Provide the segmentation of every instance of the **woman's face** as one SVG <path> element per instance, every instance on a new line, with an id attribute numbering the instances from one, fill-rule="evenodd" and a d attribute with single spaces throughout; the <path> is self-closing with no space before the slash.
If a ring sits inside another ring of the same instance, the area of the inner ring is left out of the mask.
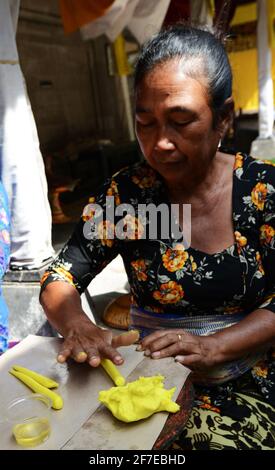
<path id="1" fill-rule="evenodd" d="M 142 151 L 149 164 L 162 175 L 165 180 L 171 184 L 187 181 L 195 183 L 202 180 L 215 154 L 221 136 L 218 130 L 213 129 L 213 116 L 208 101 L 207 90 L 204 77 L 194 79 L 185 75 L 183 65 L 178 61 L 170 61 L 162 65 L 157 66 L 143 78 L 137 89 L 136 96 L 136 134 Z"/>

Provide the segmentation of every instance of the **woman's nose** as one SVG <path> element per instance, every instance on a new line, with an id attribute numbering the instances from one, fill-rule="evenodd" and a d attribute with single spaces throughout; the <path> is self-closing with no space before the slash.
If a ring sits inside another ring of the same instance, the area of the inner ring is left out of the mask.
<path id="1" fill-rule="evenodd" d="M 155 149 L 158 150 L 174 150 L 175 148 L 175 144 L 168 138 L 163 136 L 163 137 L 158 138 L 158 139 L 155 145 Z"/>

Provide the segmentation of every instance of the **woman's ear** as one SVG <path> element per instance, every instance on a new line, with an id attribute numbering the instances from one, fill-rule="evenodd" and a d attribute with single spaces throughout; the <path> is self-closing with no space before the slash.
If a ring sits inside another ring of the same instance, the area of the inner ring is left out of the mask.
<path id="1" fill-rule="evenodd" d="M 232 97 L 232 96 L 228 98 L 227 98 L 224 103 L 222 108 L 219 114 L 219 118 L 217 127 L 220 133 L 221 137 L 222 138 L 223 138 L 231 124 L 232 124 L 234 113 L 234 101 Z"/>

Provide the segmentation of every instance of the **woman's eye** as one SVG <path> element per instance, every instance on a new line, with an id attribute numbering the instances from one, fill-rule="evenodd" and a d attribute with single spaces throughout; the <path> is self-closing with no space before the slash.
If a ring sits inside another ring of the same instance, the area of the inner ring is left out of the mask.
<path id="1" fill-rule="evenodd" d="M 152 127 L 154 124 L 154 122 L 145 122 L 137 121 L 137 124 L 141 127 L 147 128 L 148 127 Z"/>
<path id="2" fill-rule="evenodd" d="M 175 121 L 172 123 L 176 126 L 182 127 L 180 126 L 185 126 L 191 122 L 192 121 Z"/>

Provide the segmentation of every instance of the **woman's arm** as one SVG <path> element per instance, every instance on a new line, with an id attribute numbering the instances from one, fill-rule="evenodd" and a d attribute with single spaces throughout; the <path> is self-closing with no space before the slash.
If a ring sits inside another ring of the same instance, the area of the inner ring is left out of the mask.
<path id="1" fill-rule="evenodd" d="M 113 188 L 117 186 L 115 180 L 107 180 L 103 187 L 91 201 L 102 208 L 103 221 L 100 217 L 101 212 L 96 213 L 94 205 L 90 204 L 85 207 L 81 218 L 70 239 L 42 277 L 40 300 L 50 323 L 59 331 L 64 338 L 63 346 L 58 356 L 58 361 L 63 362 L 70 356 L 79 362 L 88 361 L 91 366 L 98 366 L 101 358 L 109 358 L 116 364 L 121 364 L 123 360 L 122 356 L 116 349 L 117 347 L 131 344 L 139 339 L 138 332 L 133 332 L 113 337 L 112 332 L 101 328 L 93 324 L 82 309 L 80 297 L 91 281 L 119 252 L 118 241 L 108 233 L 104 224 L 108 224 L 109 228 L 113 226 L 110 221 L 106 220 L 106 196 L 112 194 Z"/>
<path id="2" fill-rule="evenodd" d="M 242 357 L 249 353 L 268 349 L 268 347 L 275 343 L 275 317 L 274 313 L 263 309 L 257 309 L 237 324 L 227 328 L 220 332 L 207 336 L 199 336 L 193 335 L 181 329 L 165 330 L 159 331 L 147 336 L 141 343 L 138 349 L 145 351 L 145 355 L 150 356 L 155 359 L 172 356 L 185 365 L 195 370 L 203 370 L 212 368 L 219 365 Z"/>
<path id="3" fill-rule="evenodd" d="M 251 313 L 244 319 L 238 323 L 213 335 L 213 346 L 210 348 L 209 353 L 214 364 L 219 364 L 239 358 L 249 353 L 267 349 L 275 343 L 275 317 L 274 313 L 266 309 L 257 309 Z M 211 335 L 208 339 L 211 340 Z"/>

